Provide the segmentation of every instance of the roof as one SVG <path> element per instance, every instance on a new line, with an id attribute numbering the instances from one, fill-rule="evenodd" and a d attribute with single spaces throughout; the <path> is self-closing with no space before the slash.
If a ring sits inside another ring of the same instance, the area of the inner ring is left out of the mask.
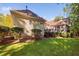
<path id="1" fill-rule="evenodd" d="M 48 21 L 44 24 L 47 26 L 49 25 L 50 26 L 55 26 L 66 25 L 67 23 L 63 20 L 56 21 L 52 20 L 54 21 Z"/>
<path id="2" fill-rule="evenodd" d="M 47 21 L 33 12 L 29 10 L 10 10 L 11 14 L 17 17 L 21 17 L 22 18 L 34 20 L 43 22 Z"/>
<path id="3" fill-rule="evenodd" d="M 25 13 L 27 15 L 34 17 L 40 17 L 38 15 L 30 10 L 26 9 L 27 10 L 15 10 L 23 13 Z"/>

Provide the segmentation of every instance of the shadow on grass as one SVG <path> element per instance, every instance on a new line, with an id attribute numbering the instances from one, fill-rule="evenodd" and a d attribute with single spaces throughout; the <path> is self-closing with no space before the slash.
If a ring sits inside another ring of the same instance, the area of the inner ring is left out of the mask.
<path id="1" fill-rule="evenodd" d="M 30 44 L 22 43 L 17 44 L 15 48 L 15 45 L 12 46 L 11 44 L 11 47 L 7 45 L 7 46 L 5 46 L 1 47 L 2 51 L 0 52 L 3 54 L 0 54 L 1 55 L 5 55 L 18 56 L 72 56 L 79 55 L 79 40 L 75 39 L 69 40 L 71 39 L 51 39 L 47 40 L 42 40 L 36 41 Z M 5 49 L 7 48 L 5 47 L 9 47 L 9 50 L 7 50 Z M 7 51 L 6 52 L 2 52 L 4 50 L 5 50 Z M 18 45 L 22 45 L 20 46 L 18 48 Z"/>

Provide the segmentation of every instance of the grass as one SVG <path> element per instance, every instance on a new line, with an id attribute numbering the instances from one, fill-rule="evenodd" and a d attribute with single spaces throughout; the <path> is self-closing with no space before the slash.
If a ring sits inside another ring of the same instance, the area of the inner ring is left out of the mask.
<path id="1" fill-rule="evenodd" d="M 51 38 L 47 40 L 41 40 L 33 42 L 27 43 L 21 43 L 13 44 L 1 45 L 0 48 L 0 56 L 72 56 L 79 55 L 79 39 L 75 39 L 69 38 L 59 39 Z"/>

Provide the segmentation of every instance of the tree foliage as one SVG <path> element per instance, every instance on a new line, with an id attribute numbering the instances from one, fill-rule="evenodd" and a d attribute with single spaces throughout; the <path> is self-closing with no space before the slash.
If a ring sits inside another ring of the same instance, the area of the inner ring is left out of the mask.
<path id="1" fill-rule="evenodd" d="M 63 20 L 64 17 L 62 16 L 56 16 L 54 20 L 56 21 Z"/>
<path id="2" fill-rule="evenodd" d="M 11 15 L 5 15 L 0 13 L 0 25 L 3 26 L 9 27 L 12 28 L 13 26 L 13 21 Z"/>
<path id="3" fill-rule="evenodd" d="M 6 15 L 5 18 L 4 25 L 11 28 L 13 27 L 13 21 L 11 16 L 10 15 Z"/>
<path id="4" fill-rule="evenodd" d="M 5 15 L 4 17 L 4 15 L 0 13 L 0 25 L 3 26 L 4 26 Z"/>
<path id="5" fill-rule="evenodd" d="M 67 6 L 65 8 L 65 12 L 69 14 L 69 18 L 71 23 L 70 29 L 73 34 L 75 35 L 79 34 L 79 3 L 73 3 L 71 4 L 67 4 Z"/>

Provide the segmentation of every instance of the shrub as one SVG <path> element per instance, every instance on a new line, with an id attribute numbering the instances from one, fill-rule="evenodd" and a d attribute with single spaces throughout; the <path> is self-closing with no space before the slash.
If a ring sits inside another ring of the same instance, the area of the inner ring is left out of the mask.
<path id="1" fill-rule="evenodd" d="M 8 34 L 10 30 L 10 28 L 5 26 L 0 26 L 0 39 L 3 39 L 7 34 L 8 36 Z"/>
<path id="2" fill-rule="evenodd" d="M 55 33 L 53 32 L 45 32 L 44 35 L 44 37 L 55 37 Z"/>
<path id="3" fill-rule="evenodd" d="M 36 40 L 37 39 L 41 39 L 41 30 L 39 29 L 32 29 L 33 34 Z"/>
<path id="4" fill-rule="evenodd" d="M 23 28 L 17 27 L 13 27 L 11 30 L 17 33 L 23 32 Z"/>
<path id="5" fill-rule="evenodd" d="M 67 32 L 63 32 L 61 33 L 63 37 L 67 37 Z"/>
<path id="6" fill-rule="evenodd" d="M 18 39 L 18 41 L 21 37 L 22 39 L 23 28 L 17 27 L 13 27 L 12 29 L 11 27 L 12 37 L 13 35 L 14 39 Z"/>
<path id="7" fill-rule="evenodd" d="M 0 26 L 0 32 L 9 32 L 10 28 L 5 26 Z"/>
<path id="8" fill-rule="evenodd" d="M 32 32 L 35 33 L 40 33 L 42 31 L 39 29 L 32 29 Z"/>

